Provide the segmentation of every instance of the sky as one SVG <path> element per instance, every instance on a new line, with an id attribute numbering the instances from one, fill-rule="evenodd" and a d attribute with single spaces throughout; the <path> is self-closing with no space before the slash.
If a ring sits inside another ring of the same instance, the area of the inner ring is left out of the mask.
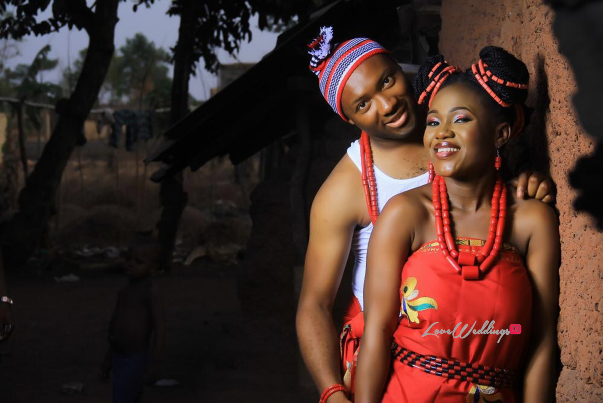
<path id="1" fill-rule="evenodd" d="M 171 17 L 166 14 L 170 4 L 171 0 L 156 0 L 154 5 L 149 8 L 140 6 L 135 14 L 132 9 L 132 0 L 120 2 L 118 13 L 119 21 L 116 26 L 115 39 L 115 45 L 116 51 L 125 44 L 127 38 L 133 37 L 136 33 L 141 32 L 158 47 L 162 48 L 169 52 L 177 41 L 179 21 L 179 17 Z M 78 58 L 78 51 L 88 46 L 88 37 L 85 31 L 71 30 L 64 28 L 58 32 L 43 36 L 26 36 L 18 45 L 19 55 L 13 58 L 7 63 L 8 67 L 13 67 L 20 63 L 30 64 L 37 53 L 41 48 L 48 44 L 53 48 L 48 57 L 59 59 L 58 68 L 44 76 L 45 81 L 58 82 L 62 75 L 61 71 Z M 223 64 L 234 63 L 238 61 L 246 63 L 256 62 L 273 49 L 277 39 L 277 34 L 258 30 L 257 17 L 251 20 L 252 41 L 242 43 L 240 51 L 234 60 L 226 51 L 219 49 L 217 53 L 219 61 Z M 210 88 L 217 86 L 217 78 L 203 69 L 203 60 L 201 60 L 195 77 L 191 77 L 190 86 L 190 94 L 197 99 L 202 100 L 209 98 Z M 51 16 L 50 6 L 41 16 Z"/>

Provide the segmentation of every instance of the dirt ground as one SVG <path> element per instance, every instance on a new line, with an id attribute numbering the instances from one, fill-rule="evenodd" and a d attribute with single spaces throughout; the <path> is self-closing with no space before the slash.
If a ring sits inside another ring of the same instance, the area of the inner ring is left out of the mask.
<path id="1" fill-rule="evenodd" d="M 145 168 L 141 161 L 153 144 L 139 145 L 139 153 L 108 148 L 106 135 L 87 134 L 88 144 L 75 151 L 64 172 L 55 203 L 58 213 L 50 219 L 48 244 L 25 270 L 7 272 L 9 294 L 15 301 L 13 314 L 16 327 L 10 341 L 0 344 L 0 403 L 25 403 L 111 402 L 111 384 L 99 378 L 101 363 L 108 348 L 107 329 L 118 291 L 128 280 L 116 268 L 108 269 L 107 264 L 118 264 L 117 257 L 76 257 L 76 251 L 110 248 L 123 251 L 138 232 L 154 230 L 160 214 L 159 187 L 148 180 L 156 165 Z M 238 173 L 227 159 L 213 160 L 196 172 L 184 171 L 184 187 L 189 197 L 179 228 L 173 271 L 153 277 L 164 296 L 167 329 L 164 361 L 159 374 L 161 378 L 175 379 L 181 383 L 173 387 L 146 386 L 143 403 L 165 402 L 309 402 L 319 398 L 299 357 L 294 325 L 294 313 L 273 313 L 261 317 L 240 304 L 237 293 L 238 270 L 251 228 L 249 193 L 258 182 L 259 158 L 252 158 Z M 44 144 L 31 135 L 27 142 L 30 172 Z M 195 248 L 204 248 L 203 255 L 188 267 L 181 263 Z M 83 383 L 83 391 L 70 395 L 62 391 L 64 384 Z M 75 282 L 56 282 L 55 278 L 71 274 L 80 278 Z M 24 178 L 18 165 L 16 184 L 23 186 Z"/>
<path id="2" fill-rule="evenodd" d="M 294 318 L 259 317 L 243 314 L 237 295 L 236 284 L 237 264 L 216 264 L 203 257 L 190 266 L 177 266 L 173 272 L 153 277 L 164 296 L 167 329 L 164 361 L 160 376 L 178 380 L 180 385 L 172 387 L 146 386 L 144 402 L 305 402 L 318 400 L 318 395 L 310 387 L 300 388 L 298 353 L 294 329 Z M 15 301 L 13 313 L 16 326 L 11 339 L 0 346 L 0 403 L 26 403 L 110 402 L 111 384 L 99 378 L 100 365 L 107 349 L 106 330 L 118 290 L 127 280 L 118 271 L 83 272 L 53 269 L 28 271 L 8 274 L 11 295 Z M 68 382 L 80 382 L 85 385 L 81 393 L 65 395 L 61 387 Z M 72 273 L 77 275 L 80 281 L 57 283 L 53 278 Z"/>

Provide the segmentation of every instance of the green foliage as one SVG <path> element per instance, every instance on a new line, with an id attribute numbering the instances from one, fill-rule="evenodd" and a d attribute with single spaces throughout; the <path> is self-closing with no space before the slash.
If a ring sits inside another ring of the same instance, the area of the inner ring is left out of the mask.
<path id="1" fill-rule="evenodd" d="M 51 49 L 50 45 L 47 45 L 38 52 L 29 66 L 23 64 L 19 64 L 14 71 L 7 71 L 7 79 L 13 84 L 17 98 L 18 97 L 40 102 L 54 102 L 61 94 L 61 90 L 59 86 L 52 83 L 44 82 L 42 78 L 42 72 L 53 70 L 58 64 L 58 59 L 49 59 L 48 54 Z"/>
<path id="2" fill-rule="evenodd" d="M 144 102 L 146 97 L 150 94 L 156 91 L 156 85 L 163 81 L 167 80 L 168 69 L 167 64 L 170 60 L 170 56 L 165 50 L 156 47 L 154 43 L 149 41 L 143 34 L 137 33 L 134 37 L 126 40 L 126 44 L 119 49 L 120 54 L 116 60 L 116 71 L 120 79 L 114 84 L 117 85 L 116 91 L 119 96 L 125 95 L 131 100 L 137 100 L 140 105 Z"/>
<path id="3" fill-rule="evenodd" d="M 125 104 L 137 108 L 142 107 L 146 108 L 165 107 L 169 106 L 169 100 L 172 82 L 169 76 L 169 64 L 170 56 L 164 49 L 158 48 L 142 34 L 138 33 L 132 38 L 127 39 L 125 45 L 118 49 L 113 56 L 99 98 L 102 102 L 112 105 Z M 82 49 L 72 67 L 63 73 L 62 88 L 72 90 L 79 76 L 87 50 Z"/>
<path id="4" fill-rule="evenodd" d="M 93 11 L 96 5 L 96 1 L 89 6 L 86 0 L 33 0 L 29 1 L 19 0 L 0 0 L 0 38 L 21 38 L 28 35 L 40 36 L 55 32 L 66 26 L 70 29 L 85 29 L 90 36 L 95 30 L 93 19 Z M 38 20 L 37 14 L 46 10 L 51 5 L 52 17 L 45 20 Z M 155 0 L 135 0 L 133 6 L 135 8 L 142 4 L 149 5 Z"/>
<path id="5" fill-rule="evenodd" d="M 239 51 L 241 43 L 245 40 L 251 40 L 251 31 L 249 22 L 251 15 L 258 14 L 260 29 L 275 28 L 280 25 L 280 29 L 287 25 L 295 15 L 303 15 L 323 1 L 319 0 L 208 0 L 204 1 L 186 0 L 174 0 L 167 14 L 181 16 L 187 13 L 195 14 L 195 21 L 191 34 L 194 38 L 192 61 L 188 72 L 194 76 L 198 60 L 203 59 L 206 70 L 215 73 L 219 68 L 219 62 L 216 55 L 216 48 L 223 48 L 232 56 Z"/>
<path id="6" fill-rule="evenodd" d="M 21 64 L 17 65 L 14 71 L 9 69 L 5 72 L 6 82 L 11 90 L 11 95 L 21 99 L 44 103 L 54 103 L 62 94 L 61 87 L 55 84 L 43 81 L 42 72 L 54 70 L 58 63 L 58 59 L 51 59 L 47 57 L 52 47 L 46 44 L 36 55 L 30 65 Z M 36 128 L 40 128 L 39 110 L 28 107 L 26 111 L 28 119 Z"/>

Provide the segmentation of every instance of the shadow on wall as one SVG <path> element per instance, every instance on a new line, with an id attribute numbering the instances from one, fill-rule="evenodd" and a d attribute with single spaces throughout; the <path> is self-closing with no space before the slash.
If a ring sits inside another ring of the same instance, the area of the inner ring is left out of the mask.
<path id="1" fill-rule="evenodd" d="M 592 155 L 581 157 L 570 174 L 570 185 L 578 190 L 579 195 L 574 202 L 574 208 L 579 211 L 586 211 L 595 218 L 598 230 L 603 230 L 603 210 L 600 201 L 603 196 L 603 132 L 600 128 L 600 96 L 603 92 L 603 80 L 600 73 L 600 67 L 603 63 L 603 53 L 599 47 L 603 39 L 603 29 L 600 22 L 603 17 L 603 3 L 599 2 L 583 0 L 548 0 L 547 2 L 555 11 L 553 30 L 558 40 L 560 53 L 568 59 L 574 73 L 577 84 L 578 91 L 573 98 L 573 102 L 578 114 L 582 125 L 586 131 L 595 140 L 595 150 Z"/>
<path id="2" fill-rule="evenodd" d="M 549 81 L 545 69 L 544 55 L 538 53 L 535 59 L 536 73 L 535 77 L 536 87 L 535 102 L 531 103 L 535 105 L 531 110 L 531 115 L 525 133 L 510 140 L 506 147 L 505 156 L 507 161 L 510 177 L 515 177 L 521 173 L 529 170 L 533 170 L 545 173 L 550 176 L 550 158 L 549 147 L 546 135 L 546 121 L 550 111 L 550 100 L 548 92 L 549 86 Z"/>

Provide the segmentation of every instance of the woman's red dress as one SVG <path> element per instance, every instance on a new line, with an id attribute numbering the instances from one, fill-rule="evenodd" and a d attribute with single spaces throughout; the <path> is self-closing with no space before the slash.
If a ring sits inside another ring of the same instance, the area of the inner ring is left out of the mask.
<path id="1" fill-rule="evenodd" d="M 419 354 L 515 371 L 520 373 L 529 338 L 532 302 L 532 287 L 523 260 L 514 248 L 506 244 L 493 267 L 477 281 L 466 281 L 453 269 L 440 252 L 438 242 L 434 241 L 424 245 L 410 256 L 402 271 L 401 304 L 401 317 L 393 338 L 399 346 Z M 392 358 L 392 371 L 385 390 L 383 402 L 413 402 L 515 402 L 521 400 L 518 388 L 490 387 L 466 380 L 452 379 L 427 373 L 422 369 L 410 366 Z M 477 253 L 484 243 L 481 239 L 457 238 L 458 251 Z M 521 325 L 521 334 L 508 334 L 511 325 Z M 507 334 L 473 334 L 481 329 L 487 333 L 489 326 L 492 331 L 502 331 Z M 433 335 L 436 331 L 454 329 L 459 323 L 454 336 L 448 333 Z"/>

